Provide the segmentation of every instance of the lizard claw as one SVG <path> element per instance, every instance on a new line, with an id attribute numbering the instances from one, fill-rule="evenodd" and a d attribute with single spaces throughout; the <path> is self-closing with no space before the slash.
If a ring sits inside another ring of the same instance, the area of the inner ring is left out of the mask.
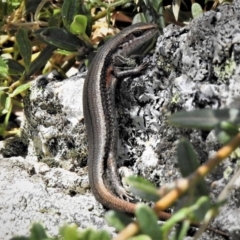
<path id="1" fill-rule="evenodd" d="M 123 187 L 119 186 L 118 189 L 115 190 L 117 194 L 121 199 L 125 199 L 125 200 L 129 201 L 133 200 L 133 196 L 125 189 Z"/>

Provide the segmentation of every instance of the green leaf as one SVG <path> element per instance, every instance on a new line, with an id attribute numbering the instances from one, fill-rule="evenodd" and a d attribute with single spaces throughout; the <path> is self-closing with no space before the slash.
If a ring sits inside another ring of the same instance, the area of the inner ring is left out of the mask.
<path id="1" fill-rule="evenodd" d="M 142 10 L 142 14 L 141 18 L 146 20 L 143 21 L 145 22 L 153 22 L 157 24 L 161 30 L 162 30 L 165 25 L 164 18 L 164 13 L 166 9 L 163 8 L 162 0 L 145 0 L 143 1 L 138 1 L 137 5 L 140 6 L 141 10 Z M 135 21 L 135 16 L 134 19 Z"/>
<path id="2" fill-rule="evenodd" d="M 7 78 L 8 76 L 8 67 L 6 61 L 7 60 L 4 60 L 0 55 L 0 78 Z"/>
<path id="3" fill-rule="evenodd" d="M 222 129 L 215 129 L 215 134 L 218 140 L 221 144 L 226 144 L 231 141 L 232 137 L 232 136 L 227 133 L 226 132 L 221 130 Z"/>
<path id="4" fill-rule="evenodd" d="M 6 130 L 6 127 L 4 123 L 0 123 L 0 136 L 3 136 Z"/>
<path id="5" fill-rule="evenodd" d="M 5 104 L 5 109 L 7 112 L 11 109 L 12 103 L 10 96 L 9 95 L 6 99 Z"/>
<path id="6" fill-rule="evenodd" d="M 78 14 L 80 13 L 81 5 L 83 5 L 84 4 L 82 0 L 65 0 L 62 6 L 62 17 L 64 25 L 67 29 L 70 29 L 70 26 L 73 21 L 74 17 Z"/>
<path id="7" fill-rule="evenodd" d="M 34 224 L 33 225 L 30 230 L 31 232 L 30 239 L 28 240 L 45 240 L 47 237 L 45 230 L 41 224 L 36 223 Z"/>
<path id="8" fill-rule="evenodd" d="M 130 176 L 132 177 L 125 178 L 124 180 L 129 186 L 130 184 L 130 190 L 133 194 L 138 196 L 146 200 L 152 201 L 156 201 L 159 200 L 158 190 L 157 189 L 152 183 L 145 179 L 140 177 L 134 176 Z"/>
<path id="9" fill-rule="evenodd" d="M 110 210 L 105 215 L 105 219 L 109 225 L 115 228 L 119 231 L 123 230 L 128 224 L 132 222 L 132 219 L 130 217 L 123 213 Z"/>
<path id="10" fill-rule="evenodd" d="M 48 28 L 44 30 L 40 33 L 40 37 L 45 41 L 59 48 L 64 49 L 70 51 L 76 51 L 79 47 L 84 46 L 86 44 L 77 37 L 64 29 L 55 27 L 51 27 L 53 28 Z"/>
<path id="11" fill-rule="evenodd" d="M 79 233 L 77 229 L 77 226 L 65 226 L 61 228 L 60 231 L 61 235 L 62 235 L 64 240 L 79 240 Z"/>
<path id="12" fill-rule="evenodd" d="M 190 225 L 190 221 L 186 220 L 184 221 L 183 222 L 183 223 L 177 226 L 177 229 L 175 239 L 184 240 L 186 238 L 188 230 L 189 230 Z"/>
<path id="13" fill-rule="evenodd" d="M 186 139 L 181 139 L 177 147 L 177 158 L 179 166 L 181 172 L 183 177 L 186 177 L 195 171 L 199 166 L 200 165 L 196 155 L 192 146 Z"/>
<path id="14" fill-rule="evenodd" d="M 181 139 L 177 147 L 177 158 L 179 166 L 181 172 L 183 177 L 186 177 L 193 173 L 200 165 L 196 155 L 192 146 L 186 139 Z M 206 196 L 210 195 L 208 190 L 207 185 L 204 179 L 199 179 L 199 181 L 188 191 L 188 195 L 183 199 L 178 202 L 177 208 L 180 209 L 186 206 L 192 205 L 193 204 L 198 200 L 200 196 Z M 201 209 L 196 211 L 195 214 L 201 220 L 205 213 L 209 208 L 209 204 L 205 206 L 204 207 L 203 205 Z"/>
<path id="15" fill-rule="evenodd" d="M 211 201 L 208 196 L 201 196 L 201 197 L 197 199 L 195 204 L 191 206 L 190 205 L 189 211 L 189 215 L 194 221 L 201 222 L 204 218 L 209 209 L 213 206 L 212 205 Z"/>
<path id="16" fill-rule="evenodd" d="M 234 136 L 235 135 L 239 132 L 239 130 L 238 126 L 237 126 L 234 124 L 230 122 L 224 121 L 222 121 L 221 123 L 220 121 L 219 128 L 226 132 L 230 135 Z"/>
<path id="17" fill-rule="evenodd" d="M 68 55 L 73 55 L 73 53 L 74 52 L 65 50 L 59 49 L 58 49 L 53 52 L 63 55 L 70 56 Z"/>
<path id="18" fill-rule="evenodd" d="M 17 61 L 12 59 L 8 59 L 6 60 L 9 70 L 9 74 L 12 75 L 19 75 L 23 74 L 25 69 L 23 65 L 22 65 Z"/>
<path id="19" fill-rule="evenodd" d="M 81 239 L 82 240 L 100 240 L 98 239 L 105 240 L 109 240 L 111 239 L 109 234 L 105 231 L 96 231 L 92 229 L 87 229 L 82 232 L 80 237 L 79 240 Z"/>
<path id="20" fill-rule="evenodd" d="M 152 0 L 150 1 L 151 3 L 151 7 L 157 12 L 159 12 L 159 8 L 160 8 L 162 4 L 162 0 L 158 1 L 160 0 Z"/>
<path id="21" fill-rule="evenodd" d="M 7 100 L 9 97 L 4 91 L 0 91 L 0 116 L 1 116 L 7 113 L 9 111 L 5 108 Z"/>
<path id="22" fill-rule="evenodd" d="M 31 47 L 31 43 L 25 30 L 21 28 L 20 27 L 16 34 L 16 40 L 21 57 L 22 56 L 24 63 L 26 71 L 28 72 L 31 61 L 31 53 L 32 55 Z"/>
<path id="23" fill-rule="evenodd" d="M 137 221 L 138 225 L 139 224 L 141 232 L 149 236 L 150 236 L 151 239 L 161 239 L 161 235 L 160 228 L 157 223 L 158 219 L 158 218 L 153 210 L 147 206 L 143 204 L 137 204 L 136 210 L 135 213 Z"/>
<path id="24" fill-rule="evenodd" d="M 214 130 L 215 134 L 216 135 L 219 142 L 223 144 L 225 144 L 229 142 L 233 137 L 239 133 L 239 127 L 234 124 L 230 123 L 232 122 L 223 121 L 218 124 L 217 125 Z"/>
<path id="25" fill-rule="evenodd" d="M 203 14 L 203 10 L 200 4 L 196 3 L 193 3 L 191 7 L 191 10 L 193 18 L 196 18 L 202 15 Z"/>
<path id="26" fill-rule="evenodd" d="M 81 239 L 87 240 L 91 240 L 95 238 L 96 234 L 96 231 L 92 229 L 88 228 L 90 229 L 85 229 L 85 230 L 81 232 Z"/>
<path id="27" fill-rule="evenodd" d="M 177 159 L 181 173 L 183 177 L 186 177 L 193 173 L 200 165 L 200 164 L 192 146 L 186 139 L 181 139 L 177 147 Z M 207 186 L 204 180 L 201 180 L 201 181 L 197 183 L 194 189 L 194 193 L 196 197 L 197 196 L 208 195 L 209 193 L 207 189 Z"/>
<path id="28" fill-rule="evenodd" d="M 7 112 L 4 119 L 4 126 L 7 127 L 9 122 L 10 117 L 12 110 L 12 102 L 10 98 L 9 100 L 9 96 L 6 100 L 6 104 L 5 102 L 6 105 L 4 105 L 8 108 L 7 109 L 6 108 Z M 4 131 L 6 130 L 5 128 Z"/>
<path id="29" fill-rule="evenodd" d="M 55 9 L 53 14 L 52 17 L 49 18 L 48 25 L 50 27 L 60 27 L 62 22 L 62 17 L 60 9 Z"/>
<path id="30" fill-rule="evenodd" d="M 152 240 L 149 236 L 141 234 L 142 235 L 139 235 L 135 237 L 128 238 L 128 240 Z"/>
<path id="31" fill-rule="evenodd" d="M 30 88 L 31 84 L 29 83 L 25 83 L 27 84 L 23 84 L 17 87 L 9 96 L 12 98 L 19 94 L 20 93 L 21 93 Z"/>
<path id="32" fill-rule="evenodd" d="M 100 240 L 98 239 L 105 240 L 110 240 L 111 238 L 108 232 L 103 230 L 98 230 L 95 234 L 93 238 L 90 239 L 93 240 Z"/>
<path id="33" fill-rule="evenodd" d="M 74 17 L 74 21 L 71 23 L 70 27 L 70 31 L 74 34 L 78 34 L 80 35 L 85 34 L 86 29 L 87 25 L 87 17 L 83 15 L 77 15 Z"/>
<path id="34" fill-rule="evenodd" d="M 43 67 L 51 57 L 53 53 L 53 51 L 57 48 L 53 46 L 48 45 L 50 46 L 45 47 L 34 61 L 31 63 L 29 71 L 27 77 L 30 76 Z"/>
<path id="35" fill-rule="evenodd" d="M 207 130 L 211 130 L 218 124 L 222 121 L 228 121 L 233 123 L 234 124 L 239 124 L 240 122 L 240 111 L 237 109 L 220 109 L 216 110 L 208 109 L 204 109 L 200 110 L 197 110 L 188 112 L 184 111 L 178 112 L 172 115 L 169 119 L 170 124 L 174 125 L 178 125 L 182 127 L 193 128 Z"/>

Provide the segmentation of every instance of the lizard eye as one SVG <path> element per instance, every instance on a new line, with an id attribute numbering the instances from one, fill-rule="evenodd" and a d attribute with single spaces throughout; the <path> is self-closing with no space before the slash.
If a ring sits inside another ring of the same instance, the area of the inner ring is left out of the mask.
<path id="1" fill-rule="evenodd" d="M 139 37 L 142 33 L 142 31 L 138 30 L 140 31 L 135 31 L 131 33 L 136 37 Z"/>

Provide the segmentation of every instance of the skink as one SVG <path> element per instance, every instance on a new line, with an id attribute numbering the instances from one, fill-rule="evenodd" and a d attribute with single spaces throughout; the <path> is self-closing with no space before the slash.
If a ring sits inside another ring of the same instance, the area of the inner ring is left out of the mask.
<path id="1" fill-rule="evenodd" d="M 118 34 L 110 39 L 98 52 L 92 62 L 85 80 L 83 94 L 83 109 L 88 141 L 88 153 L 89 151 L 88 161 L 89 181 L 91 189 L 96 199 L 105 206 L 112 209 L 129 213 L 134 213 L 136 205 L 123 199 L 127 194 L 120 183 L 116 170 L 117 148 L 118 135 L 115 108 L 115 91 L 117 79 L 120 75 L 116 69 L 114 64 L 117 60 L 119 56 L 124 57 L 129 57 L 135 51 L 158 33 L 158 27 L 154 24 L 149 24 L 139 23 L 126 28 Z M 104 177 L 108 171 L 115 194 L 106 185 L 104 181 Z M 160 219 L 165 220 L 169 219 L 172 215 L 168 213 L 162 212 L 159 215 Z M 136 68 L 136 72 L 141 71 L 144 66 L 140 64 L 140 68 Z M 120 76 L 129 74 L 127 71 Z M 222 234 L 222 231 L 215 231 Z M 130 75 L 135 73 L 130 71 Z M 215 229 L 210 229 L 214 231 Z"/>
<path id="2" fill-rule="evenodd" d="M 88 142 L 88 150 L 89 154 L 88 159 L 89 183 L 92 191 L 97 200 L 105 206 L 112 209 L 129 213 L 133 213 L 135 209 L 136 205 L 120 198 L 115 195 L 105 186 L 103 178 L 107 168 L 110 172 L 113 186 L 116 192 L 120 193 L 121 197 L 126 195 L 119 181 L 116 170 L 117 146 L 118 139 L 115 111 L 115 90 L 117 79 L 114 75 L 114 62 L 117 55 L 127 57 L 136 49 L 154 36 L 158 31 L 157 25 L 151 24 L 141 24 L 133 25 L 125 29 L 115 36 L 110 39 L 100 50 L 96 55 L 91 64 L 86 77 L 84 85 L 83 100 L 84 121 L 86 126 Z M 164 212 L 161 218 L 166 219 L 171 216 Z"/>

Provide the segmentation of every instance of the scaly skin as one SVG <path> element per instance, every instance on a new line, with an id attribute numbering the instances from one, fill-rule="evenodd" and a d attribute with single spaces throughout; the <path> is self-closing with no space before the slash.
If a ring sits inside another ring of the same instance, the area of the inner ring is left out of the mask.
<path id="1" fill-rule="evenodd" d="M 115 113 L 115 89 L 117 81 L 117 72 L 114 68 L 114 63 L 118 55 L 125 57 L 129 57 L 133 51 L 137 49 L 143 44 L 154 37 L 158 32 L 158 27 L 154 24 L 149 24 L 139 23 L 126 28 L 114 37 L 109 40 L 98 52 L 92 62 L 85 80 L 83 96 L 83 104 L 84 116 L 87 133 L 89 154 L 88 159 L 89 182 L 92 191 L 96 199 L 105 206 L 111 209 L 128 213 L 134 213 L 137 205 L 127 201 L 121 197 L 129 197 L 122 186 L 119 180 L 116 169 L 117 147 L 118 136 L 117 129 L 117 123 Z M 110 171 L 111 184 L 118 196 L 114 195 L 104 184 L 103 176 L 106 170 Z M 166 220 L 170 218 L 171 214 L 164 212 L 160 212 L 158 217 L 162 220 Z M 131 71 L 121 76 L 132 75 L 141 72 L 143 68 L 139 67 L 138 71 Z M 216 229 L 208 228 L 210 230 L 226 236 L 226 234 Z M 199 224 L 192 224 L 195 226 L 199 226 Z"/>

